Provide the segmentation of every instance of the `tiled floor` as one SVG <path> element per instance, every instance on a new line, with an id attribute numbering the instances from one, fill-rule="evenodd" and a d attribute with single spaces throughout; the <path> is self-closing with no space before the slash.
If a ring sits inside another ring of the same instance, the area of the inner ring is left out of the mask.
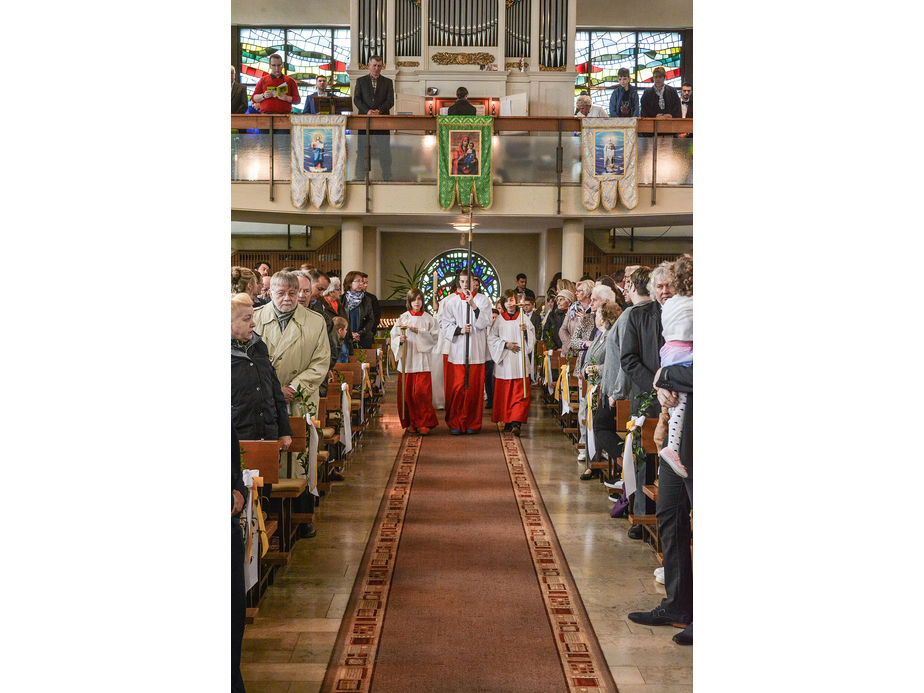
<path id="1" fill-rule="evenodd" d="M 655 607 L 664 593 L 651 574 L 658 563 L 649 545 L 627 538 L 628 521 L 609 518 L 610 503 L 598 481 L 580 481 L 575 452 L 550 415 L 539 409 L 539 391 L 534 389 L 531 419 L 524 429 L 522 442 L 586 608 L 621 693 L 691 693 L 693 648 L 677 646 L 670 638 L 678 631 L 671 627 L 647 628 L 627 621 L 626 613 Z M 362 553 L 401 439 L 392 390 L 383 409 L 367 430 L 364 446 L 353 453 L 343 482 L 337 483 L 316 514 L 317 538 L 297 541 L 291 562 L 264 596 L 256 622 L 245 629 L 242 670 L 248 693 L 314 693 L 319 690 Z"/>

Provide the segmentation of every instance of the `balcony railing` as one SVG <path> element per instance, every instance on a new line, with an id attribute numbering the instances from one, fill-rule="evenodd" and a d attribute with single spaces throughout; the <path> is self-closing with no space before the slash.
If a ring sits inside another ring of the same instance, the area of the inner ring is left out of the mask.
<path id="1" fill-rule="evenodd" d="M 361 183 L 437 184 L 437 118 L 428 116 L 347 116 L 347 144 L 346 181 Z M 492 149 L 494 185 L 556 185 L 560 190 L 562 186 L 576 186 L 581 184 L 580 119 L 571 117 L 495 117 Z M 285 183 L 291 181 L 289 115 L 232 115 L 231 168 L 233 182 Z M 693 119 L 639 119 L 638 184 L 651 187 L 651 199 L 655 201 L 657 187 L 693 185 L 693 137 L 680 138 L 653 136 L 693 132 Z M 377 158 L 366 151 L 371 145 L 371 137 L 360 137 L 361 131 L 370 128 L 391 131 L 392 177 L 385 182 Z M 271 200 L 274 188 L 270 185 Z"/>

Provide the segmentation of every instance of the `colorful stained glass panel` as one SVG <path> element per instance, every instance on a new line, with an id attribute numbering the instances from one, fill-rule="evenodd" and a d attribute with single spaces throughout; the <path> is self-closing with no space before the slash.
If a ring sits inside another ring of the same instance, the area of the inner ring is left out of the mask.
<path id="1" fill-rule="evenodd" d="M 433 306 L 434 300 L 434 273 L 436 273 L 436 283 L 435 287 L 437 304 L 450 293 L 450 286 L 459 272 L 467 266 L 468 251 L 464 248 L 456 248 L 437 255 L 428 263 L 421 280 L 421 286 L 425 299 L 425 304 L 430 312 L 434 312 Z M 472 273 L 478 278 L 482 292 L 491 300 L 492 304 L 500 298 L 500 283 L 495 268 L 486 258 L 473 250 L 472 255 Z"/>

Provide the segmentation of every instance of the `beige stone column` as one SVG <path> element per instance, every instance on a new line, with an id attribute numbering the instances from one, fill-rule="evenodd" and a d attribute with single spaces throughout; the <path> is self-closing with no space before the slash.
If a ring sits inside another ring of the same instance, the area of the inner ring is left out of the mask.
<path id="1" fill-rule="evenodd" d="M 363 259 L 363 228 L 361 220 L 357 218 L 343 218 L 341 230 L 341 279 L 350 271 L 357 270 L 362 270 Z"/>
<path id="2" fill-rule="evenodd" d="M 562 277 L 577 282 L 583 273 L 584 229 L 584 223 L 582 219 L 564 219 L 562 230 Z"/>

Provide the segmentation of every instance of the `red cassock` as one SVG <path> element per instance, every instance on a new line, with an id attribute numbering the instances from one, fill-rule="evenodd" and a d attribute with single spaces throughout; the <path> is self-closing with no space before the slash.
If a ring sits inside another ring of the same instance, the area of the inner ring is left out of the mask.
<path id="1" fill-rule="evenodd" d="M 465 431 L 469 430 L 480 431 L 482 427 L 485 369 L 484 363 L 477 364 L 473 363 L 469 365 L 469 388 L 464 390 L 465 364 L 459 364 L 447 363 L 444 377 L 446 392 L 446 422 L 450 429 Z"/>
<path id="2" fill-rule="evenodd" d="M 492 422 L 526 422 L 528 417 L 531 395 L 531 387 L 528 382 L 525 398 L 523 394 L 523 384 L 520 378 L 515 380 L 496 378 L 495 381 L 492 414 Z"/>
<path id="3" fill-rule="evenodd" d="M 398 372 L 398 410 L 402 428 L 412 427 L 417 428 L 426 427 L 431 429 L 437 427 L 438 421 L 432 402 L 432 390 L 430 372 L 407 373 L 407 417 L 405 413 L 405 409 L 403 399 L 404 387 L 403 380 L 405 374 Z"/>

